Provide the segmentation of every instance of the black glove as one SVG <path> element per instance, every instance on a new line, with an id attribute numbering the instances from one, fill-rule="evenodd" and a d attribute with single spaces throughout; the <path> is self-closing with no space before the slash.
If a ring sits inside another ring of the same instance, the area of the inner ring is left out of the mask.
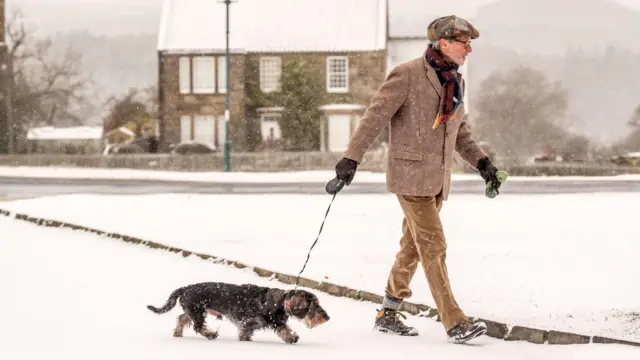
<path id="1" fill-rule="evenodd" d="M 481 176 L 485 180 L 485 184 L 491 183 L 491 185 L 496 192 L 499 193 L 498 190 L 501 184 L 499 180 L 497 179 L 496 174 L 498 170 L 490 161 L 489 157 L 485 157 L 480 159 L 477 165 L 477 168 Z"/>
<path id="2" fill-rule="evenodd" d="M 345 184 L 349 185 L 354 178 L 358 163 L 354 160 L 343 157 L 336 165 L 336 178 L 335 178 L 327 183 L 325 189 L 327 193 L 331 194 L 335 194 L 340 191 Z"/>
<path id="3" fill-rule="evenodd" d="M 345 158 L 343 157 L 336 165 L 335 170 L 336 168 L 336 174 L 338 179 L 345 182 L 349 186 L 355 175 L 358 164 L 357 162 L 351 159 Z"/>

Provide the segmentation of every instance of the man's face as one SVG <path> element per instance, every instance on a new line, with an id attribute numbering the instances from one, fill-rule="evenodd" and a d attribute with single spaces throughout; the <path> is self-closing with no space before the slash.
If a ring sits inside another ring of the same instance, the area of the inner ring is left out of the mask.
<path id="1" fill-rule="evenodd" d="M 448 40 L 442 39 L 440 41 L 440 47 L 443 54 L 445 56 L 458 65 L 461 66 L 465 63 L 467 56 L 472 50 L 470 38 L 465 36 L 452 39 Z"/>

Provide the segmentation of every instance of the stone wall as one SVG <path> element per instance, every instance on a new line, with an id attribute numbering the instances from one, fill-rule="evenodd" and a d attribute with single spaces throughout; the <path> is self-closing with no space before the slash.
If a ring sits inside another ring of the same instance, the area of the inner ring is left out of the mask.
<path id="1" fill-rule="evenodd" d="M 51 166 L 74 167 L 107 168 L 123 168 L 153 170 L 202 172 L 207 171 L 224 171 L 224 157 L 221 153 L 213 155 L 189 155 L 191 156 L 160 154 L 134 154 L 110 156 L 94 155 L 24 155 L 0 156 L 0 166 Z M 231 152 L 231 171 L 262 172 L 320 170 L 333 170 L 342 153 L 327 153 L 323 152 L 303 153 L 298 152 L 282 153 L 237 153 Z M 384 171 L 385 167 L 384 157 L 379 153 L 371 152 L 365 156 L 365 163 L 360 168 L 369 171 Z"/>
<path id="2" fill-rule="evenodd" d="M 224 157 L 222 152 L 212 155 L 132 154 L 111 156 L 93 155 L 10 155 L 0 156 L 0 166 L 65 167 L 113 168 L 122 168 L 148 170 L 202 172 L 224 170 Z M 343 153 L 317 152 L 261 152 L 249 153 L 231 152 L 231 169 L 235 172 L 270 172 L 324 170 L 333 170 Z M 537 164 L 522 166 L 497 163 L 498 168 L 505 169 L 513 176 L 606 176 L 624 174 L 640 174 L 640 167 L 628 167 L 592 164 Z M 380 149 L 367 152 L 359 169 L 365 171 L 382 172 L 386 171 L 386 153 Z M 452 173 L 470 171 L 469 167 L 456 155 Z"/>
<path id="3" fill-rule="evenodd" d="M 355 103 L 364 105 L 368 104 L 371 98 L 382 83 L 386 75 L 386 55 L 384 50 L 379 51 L 363 52 L 331 52 L 295 53 L 252 53 L 247 55 L 246 60 L 246 66 L 255 69 L 259 69 L 260 58 L 264 56 L 271 56 L 280 57 L 283 64 L 295 58 L 301 58 L 310 63 L 316 72 L 321 75 L 322 80 L 326 80 L 326 58 L 330 56 L 348 56 L 349 66 L 349 92 L 345 94 L 339 93 L 327 93 L 325 99 L 323 99 L 325 103 Z M 259 84 L 259 71 L 246 73 L 248 80 Z"/>
<path id="4" fill-rule="evenodd" d="M 386 50 L 368 52 L 324 52 L 302 53 L 266 53 L 232 54 L 230 62 L 231 108 L 231 121 L 232 147 L 237 150 L 247 150 L 247 121 L 255 121 L 255 114 L 246 112 L 254 99 L 248 99 L 247 88 L 248 82 L 259 84 L 259 62 L 261 56 L 281 56 L 282 63 L 294 57 L 301 57 L 310 62 L 322 77 L 326 80 L 326 56 L 349 56 L 349 92 L 345 94 L 337 93 L 327 93 L 322 102 L 326 104 L 339 103 L 354 103 L 366 106 L 386 77 Z M 172 54 L 158 53 L 161 113 L 160 138 L 161 146 L 166 149 L 169 144 L 180 142 L 180 115 L 204 114 L 218 117 L 224 115 L 226 94 L 179 94 L 179 60 L 181 56 L 194 56 L 183 54 Z M 224 59 L 224 54 L 216 54 L 220 59 Z"/>
<path id="5" fill-rule="evenodd" d="M 159 70 L 160 83 L 161 122 L 161 146 L 166 149 L 168 144 L 178 143 L 180 139 L 180 116 L 185 115 L 194 115 L 198 114 L 215 116 L 217 118 L 224 115 L 226 98 L 226 93 L 204 94 L 179 94 L 179 61 L 181 54 L 159 54 L 160 65 Z M 231 87 L 230 108 L 230 133 L 234 135 L 231 140 L 235 149 L 242 149 L 244 145 L 244 112 L 245 106 L 244 101 L 245 85 L 244 81 L 245 73 L 245 55 L 232 55 L 230 60 L 231 66 L 230 83 Z M 224 60 L 224 55 L 218 55 L 220 60 Z"/>

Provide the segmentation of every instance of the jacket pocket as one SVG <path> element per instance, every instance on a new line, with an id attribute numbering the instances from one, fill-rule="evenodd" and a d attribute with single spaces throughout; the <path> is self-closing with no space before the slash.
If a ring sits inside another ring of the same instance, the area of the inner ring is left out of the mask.
<path id="1" fill-rule="evenodd" d="M 397 159 L 419 161 L 423 160 L 423 154 L 420 152 L 413 151 L 402 149 L 390 149 L 389 153 L 392 158 Z"/>

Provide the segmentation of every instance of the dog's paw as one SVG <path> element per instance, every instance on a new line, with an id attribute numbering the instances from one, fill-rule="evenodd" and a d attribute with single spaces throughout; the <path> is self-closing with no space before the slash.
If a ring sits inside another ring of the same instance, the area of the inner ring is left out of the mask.
<path id="1" fill-rule="evenodd" d="M 294 344 L 298 342 L 299 340 L 299 335 L 295 333 L 291 333 L 287 338 L 285 341 L 288 344 Z"/>
<path id="2" fill-rule="evenodd" d="M 218 333 L 216 332 L 208 332 L 204 334 L 203 335 L 209 340 L 214 340 L 218 337 Z"/>

